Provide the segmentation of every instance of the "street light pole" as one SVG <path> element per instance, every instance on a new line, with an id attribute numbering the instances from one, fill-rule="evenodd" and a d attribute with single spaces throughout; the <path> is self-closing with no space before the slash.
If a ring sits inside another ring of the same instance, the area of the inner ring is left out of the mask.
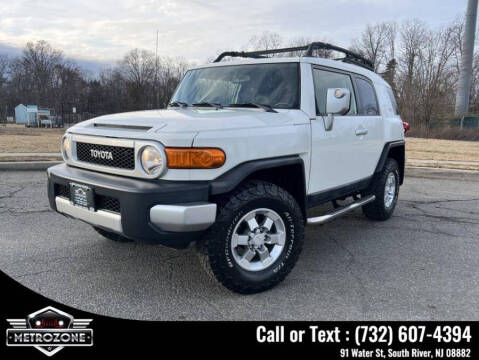
<path id="1" fill-rule="evenodd" d="M 159 102 L 159 94 L 158 75 L 159 60 L 158 57 L 158 42 L 159 30 L 157 30 L 156 39 L 155 61 L 155 81 L 156 103 L 156 107 L 157 109 L 160 107 Z"/>
<path id="2" fill-rule="evenodd" d="M 455 109 L 455 117 L 457 118 L 461 117 L 467 113 L 469 108 L 469 98 L 471 86 L 472 68 L 476 23 L 478 0 L 468 0 L 466 15 L 465 31 L 463 45 L 463 51 L 457 89 Z"/>

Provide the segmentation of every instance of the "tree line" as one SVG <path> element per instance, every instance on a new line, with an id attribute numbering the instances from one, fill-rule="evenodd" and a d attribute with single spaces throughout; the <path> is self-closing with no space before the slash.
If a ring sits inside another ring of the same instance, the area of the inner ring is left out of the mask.
<path id="1" fill-rule="evenodd" d="M 11 58 L 0 54 L 0 115 L 5 108 L 10 116 L 18 103 L 35 104 L 54 109 L 57 114 L 70 114 L 73 106 L 85 117 L 110 113 L 144 109 L 162 108 L 166 106 L 179 81 L 190 64 L 176 59 L 158 56 L 146 50 L 135 49 L 130 51 L 116 64 L 94 76 L 82 70 L 75 62 L 68 60 L 60 50 L 54 48 L 45 41 L 28 43 L 19 57 Z M 375 71 L 383 76 L 392 86 L 396 95 L 400 112 L 403 119 L 419 129 L 428 129 L 453 119 L 455 96 L 461 58 L 464 23 L 458 19 L 438 29 L 432 29 L 422 20 L 414 19 L 401 22 L 384 22 L 367 25 L 358 37 L 352 40 L 349 49 L 373 61 Z M 306 37 L 286 39 L 275 33 L 266 32 L 250 39 L 241 49 L 253 50 L 304 45 L 316 40 Z M 475 53 L 474 58 L 470 113 L 479 112 L 479 54 Z M 320 50 L 323 57 L 337 57 L 333 52 Z M 322 41 L 334 43 L 333 38 Z M 300 55 L 299 53 L 277 55 Z"/>
<path id="2" fill-rule="evenodd" d="M 130 51 L 114 66 L 104 69 L 96 76 L 92 76 L 89 72 L 82 69 L 73 61 L 67 59 L 61 51 L 42 40 L 35 43 L 28 42 L 19 57 L 11 58 L 0 54 L 0 116 L 4 117 L 4 110 L 8 116 L 12 116 L 14 107 L 19 104 L 34 104 L 55 110 L 55 114 L 67 119 L 82 120 L 91 117 L 104 114 L 145 109 L 162 108 L 166 106 L 177 85 L 187 68 L 187 63 L 166 57 L 158 57 L 146 50 L 134 49 Z M 76 110 L 76 115 L 72 114 L 73 106 Z"/>
<path id="3" fill-rule="evenodd" d="M 464 29 L 464 23 L 460 20 L 456 20 L 439 29 L 431 29 L 422 21 L 416 19 L 404 21 L 400 24 L 390 22 L 368 25 L 361 35 L 353 44 L 352 48 L 373 61 L 376 72 L 380 73 L 389 83 L 395 91 L 401 116 L 406 121 L 410 122 L 416 128 L 427 130 L 453 119 L 456 90 L 461 60 Z M 479 53 L 474 54 L 473 78 L 470 99 L 470 113 L 477 113 L 479 109 Z"/>
<path id="4" fill-rule="evenodd" d="M 401 22 L 383 22 L 367 25 L 357 38 L 353 39 L 348 49 L 372 61 L 375 72 L 381 75 L 393 88 L 402 119 L 410 123 L 416 133 L 423 135 L 433 134 L 435 128 L 443 129 L 453 123 L 456 88 L 459 76 L 464 32 L 464 21 L 457 19 L 439 29 L 432 29 L 424 22 L 418 19 L 412 19 Z M 249 44 L 249 49 L 254 50 L 266 48 L 301 46 L 313 42 L 310 38 L 304 37 L 288 40 L 281 38 L 278 34 L 266 32 L 260 36 L 253 37 Z M 479 52 L 474 53 L 472 81 L 469 112 L 478 114 L 479 110 Z M 336 58 L 340 57 L 335 52 L 322 50 L 321 57 Z M 326 39 L 322 41 L 335 44 L 333 40 Z M 279 56 L 299 55 L 287 53 Z"/>

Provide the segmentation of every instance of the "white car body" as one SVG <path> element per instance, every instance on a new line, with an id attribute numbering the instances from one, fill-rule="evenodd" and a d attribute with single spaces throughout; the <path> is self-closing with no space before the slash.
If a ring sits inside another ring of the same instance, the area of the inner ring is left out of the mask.
<path id="1" fill-rule="evenodd" d="M 322 224 L 361 206 L 368 219 L 383 221 L 392 216 L 404 176 L 405 148 L 403 124 L 398 114 L 392 89 L 381 77 L 366 68 L 371 66 L 369 61 L 344 49 L 333 47 L 346 53 L 346 60 L 360 65 L 314 57 L 268 58 L 210 64 L 186 74 L 172 99 L 168 109 L 132 112 L 103 116 L 80 123 L 68 129 L 62 141 L 62 153 L 66 163 L 48 168 L 48 194 L 51 207 L 58 212 L 90 224 L 102 236 L 115 241 L 150 241 L 176 248 L 184 248 L 196 241 L 200 262 L 226 287 L 239 293 L 252 293 L 266 290 L 283 280 L 293 267 L 301 251 L 305 224 Z M 307 209 L 332 201 L 334 209 L 316 217 L 308 218 Z M 312 43 L 307 53 L 315 46 L 332 47 L 328 44 Z M 224 53 L 218 57 L 237 56 L 237 53 Z M 205 69 L 224 66 L 229 69 Z"/>
<path id="2" fill-rule="evenodd" d="M 265 63 L 299 62 L 301 71 L 301 100 L 300 109 L 285 110 L 277 109 L 278 113 L 265 112 L 261 109 L 225 109 L 192 108 L 140 111 L 103 116 L 83 122 L 69 129 L 68 133 L 100 137 L 104 136 L 117 138 L 159 141 L 164 147 L 218 147 L 226 152 L 226 163 L 219 169 L 169 169 L 161 178 L 174 181 L 195 180 L 213 180 L 239 164 L 253 160 L 291 155 L 298 155 L 303 159 L 307 183 L 307 193 L 310 194 L 344 185 L 372 175 L 385 143 L 405 139 L 401 118 L 392 111 L 393 106 L 384 89 L 391 88 L 379 75 L 357 66 L 328 59 L 299 57 L 297 58 L 279 58 L 259 59 L 209 64 L 201 67 L 207 67 Z M 332 131 L 325 131 L 321 116 L 316 115 L 314 90 L 311 65 L 318 65 L 326 68 L 339 69 L 367 77 L 374 85 L 381 112 L 379 116 L 336 116 Z M 152 128 L 145 132 L 123 129 L 117 126 L 143 126 Z M 363 136 L 356 136 L 355 131 L 362 128 L 367 129 L 368 133 Z M 96 127 L 97 123 L 105 126 Z M 83 166 L 77 162 L 76 166 Z"/>

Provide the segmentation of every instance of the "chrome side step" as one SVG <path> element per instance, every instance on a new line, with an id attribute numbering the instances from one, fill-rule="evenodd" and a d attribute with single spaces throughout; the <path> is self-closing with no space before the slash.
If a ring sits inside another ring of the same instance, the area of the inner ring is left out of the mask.
<path id="1" fill-rule="evenodd" d="M 323 224 L 349 212 L 357 208 L 367 204 L 375 200 L 375 195 L 371 195 L 357 200 L 350 204 L 333 210 L 325 214 L 320 216 L 306 219 L 308 224 Z"/>

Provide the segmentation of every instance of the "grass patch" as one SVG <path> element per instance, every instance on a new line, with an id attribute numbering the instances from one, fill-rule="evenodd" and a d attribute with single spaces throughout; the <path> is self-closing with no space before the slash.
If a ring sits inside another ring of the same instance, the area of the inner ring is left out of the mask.
<path id="1" fill-rule="evenodd" d="M 416 138 L 406 137 L 406 155 L 408 159 L 439 160 L 468 161 L 475 161 L 479 162 L 479 141 L 470 141 L 448 140 L 432 139 Z"/>
<path id="2" fill-rule="evenodd" d="M 9 124 L 6 126 L 0 126 L 0 153 L 4 153 L 23 152 L 27 153 L 38 152 L 49 152 L 60 153 L 61 139 L 66 129 L 67 128 L 27 128 L 23 125 Z"/>
<path id="3" fill-rule="evenodd" d="M 406 155 L 408 160 L 407 165 L 463 169 L 479 170 L 479 145 L 479 141 L 442 140 L 426 138 L 406 137 Z M 61 129 L 27 128 L 22 125 L 8 125 L 6 126 L 0 126 L 0 153 L 59 153 L 61 140 L 66 128 Z M 465 162 L 477 162 L 478 164 L 456 164 L 452 163 L 442 164 L 435 162 L 441 160 Z M 13 161 L 14 157 L 1 157 L 0 161 Z M 430 160 L 433 161 L 427 164 L 413 161 L 416 160 Z M 30 159 L 22 157 L 21 160 L 26 161 Z M 52 159 L 53 160 L 58 159 L 56 154 Z M 43 157 L 42 160 L 46 160 L 51 159 Z M 33 160 L 39 160 L 36 158 L 30 158 Z"/>

